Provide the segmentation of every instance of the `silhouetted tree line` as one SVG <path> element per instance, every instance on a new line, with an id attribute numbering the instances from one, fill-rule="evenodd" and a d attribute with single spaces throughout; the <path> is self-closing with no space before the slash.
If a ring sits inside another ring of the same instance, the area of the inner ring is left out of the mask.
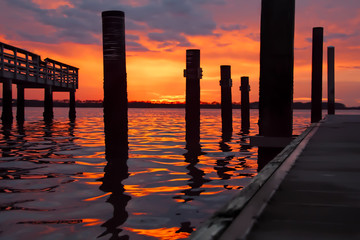
<path id="1" fill-rule="evenodd" d="M 132 101 L 128 103 L 128 108 L 185 108 L 185 103 L 178 102 L 172 103 L 156 103 L 148 101 Z M 80 107 L 97 108 L 103 107 L 102 100 L 76 100 L 76 107 Z M 45 103 L 41 100 L 25 100 L 25 107 L 43 107 Z M 221 108 L 221 104 L 218 102 L 213 102 L 209 103 L 205 102 L 201 102 L 201 108 L 208 109 L 216 109 Z M 300 102 L 293 102 L 293 109 L 311 109 L 311 103 L 309 102 L 304 103 Z M 53 107 L 69 107 L 69 101 L 67 100 L 53 100 Z M 335 109 L 360 109 L 360 107 L 346 107 L 345 104 L 339 103 L 335 103 Z M 258 109 L 260 103 L 256 102 L 252 102 L 254 103 L 250 103 L 250 109 Z M 240 109 L 241 106 L 240 103 L 233 103 L 233 109 Z M 327 102 L 323 102 L 322 107 L 323 109 L 327 109 Z M 13 106 L 16 106 L 16 99 L 13 99 Z M 0 106 L 2 106 L 2 99 L 0 99 Z"/>

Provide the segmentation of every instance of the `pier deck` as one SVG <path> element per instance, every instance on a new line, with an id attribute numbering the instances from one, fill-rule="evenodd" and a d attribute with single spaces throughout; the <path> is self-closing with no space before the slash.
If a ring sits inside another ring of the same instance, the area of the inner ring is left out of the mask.
<path id="1" fill-rule="evenodd" d="M 360 115 L 329 115 L 319 124 L 306 133 L 300 141 L 279 154 L 288 155 L 284 161 L 279 160 L 279 156 L 269 165 L 276 165 L 276 161 L 281 163 L 272 174 L 268 174 L 270 167 L 259 173 L 258 177 L 247 192 L 241 194 L 207 222 L 191 239 L 224 239 L 275 240 L 289 239 L 293 240 L 302 239 L 360 239 L 359 219 L 360 211 Z M 237 213 L 235 217 L 231 218 L 230 209 Z M 265 180 L 262 175 L 267 175 Z"/>

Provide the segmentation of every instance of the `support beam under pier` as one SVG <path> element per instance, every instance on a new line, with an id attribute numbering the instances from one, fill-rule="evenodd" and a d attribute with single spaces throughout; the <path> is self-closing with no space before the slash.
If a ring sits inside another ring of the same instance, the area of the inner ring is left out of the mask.
<path id="1" fill-rule="evenodd" d="M 8 79 L 4 79 L 3 82 L 3 89 L 2 108 L 2 113 L 1 120 L 4 122 L 8 123 L 12 123 L 13 118 L 12 109 L 12 80 Z"/>
<path id="2" fill-rule="evenodd" d="M 50 86 L 46 86 L 44 90 L 44 111 L 43 116 L 45 121 L 52 121 L 53 117 L 53 94 L 52 87 Z"/>
<path id="3" fill-rule="evenodd" d="M 75 94 L 75 90 L 71 90 L 69 93 L 69 98 L 70 96 L 69 103 L 69 118 L 71 121 L 75 120 L 76 116 L 76 107 Z"/>
<path id="4" fill-rule="evenodd" d="M 16 120 L 19 122 L 24 122 L 25 118 L 25 101 L 24 92 L 24 88 L 23 86 L 18 84 L 17 87 L 17 109 Z"/>

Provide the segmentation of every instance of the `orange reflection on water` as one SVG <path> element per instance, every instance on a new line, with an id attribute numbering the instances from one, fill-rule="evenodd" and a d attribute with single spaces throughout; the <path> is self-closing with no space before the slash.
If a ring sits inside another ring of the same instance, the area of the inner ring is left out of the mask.
<path id="1" fill-rule="evenodd" d="M 132 215 L 137 215 L 135 216 L 143 215 L 147 215 L 147 213 L 137 212 L 133 212 Z"/>
<path id="2" fill-rule="evenodd" d="M 173 227 L 174 228 L 169 228 L 149 229 L 137 229 L 125 228 L 126 230 L 134 232 L 139 234 L 142 235 L 154 237 L 160 240 L 168 240 L 175 239 L 174 237 L 176 232 L 179 228 Z M 190 233 L 182 232 L 176 234 L 176 239 L 184 239 L 189 237 L 190 235 Z"/>
<path id="3" fill-rule="evenodd" d="M 99 219 L 88 218 L 86 219 L 82 219 L 82 222 L 85 223 L 84 226 L 94 226 L 99 225 L 103 223 L 104 222 Z"/>
<path id="4" fill-rule="evenodd" d="M 176 186 L 172 187 L 166 186 L 157 187 L 149 188 L 143 188 L 139 185 L 126 185 L 125 188 L 127 193 L 137 197 L 141 197 L 146 196 L 152 194 L 166 193 L 170 193 L 183 190 L 188 189 L 188 186 Z"/>
<path id="5" fill-rule="evenodd" d="M 105 175 L 104 174 L 103 172 L 98 173 L 96 172 L 84 172 L 80 175 L 76 176 L 73 177 L 76 178 L 82 179 L 85 178 L 96 179 L 101 178 Z"/>
<path id="6" fill-rule="evenodd" d="M 82 200 L 85 201 L 93 201 L 101 198 L 107 196 L 111 194 L 111 192 L 107 192 L 109 193 L 106 193 L 102 195 L 90 198 Z"/>

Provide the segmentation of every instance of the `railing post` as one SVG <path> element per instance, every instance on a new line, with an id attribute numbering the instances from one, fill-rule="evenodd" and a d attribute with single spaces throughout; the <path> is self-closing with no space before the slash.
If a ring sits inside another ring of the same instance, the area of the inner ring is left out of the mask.
<path id="1" fill-rule="evenodd" d="M 250 89 L 249 82 L 249 77 L 245 76 L 244 76 L 242 77 L 241 78 L 241 84 L 240 88 L 241 94 L 241 129 L 244 134 L 249 133 L 250 123 L 250 108 L 249 93 Z"/>
<path id="2" fill-rule="evenodd" d="M 335 113 L 335 49 L 333 46 L 329 46 L 327 50 L 329 51 L 327 52 L 328 58 L 328 114 L 330 115 L 334 115 Z"/>
<path id="3" fill-rule="evenodd" d="M 52 121 L 53 117 L 53 95 L 52 86 L 46 86 L 44 89 L 44 111 L 43 116 L 45 121 Z"/>
<path id="4" fill-rule="evenodd" d="M 186 110 L 185 114 L 186 126 L 186 143 L 188 151 L 196 151 L 196 149 L 200 149 L 200 80 L 202 77 L 202 70 L 200 67 L 200 50 L 196 49 L 190 49 L 186 51 L 186 68 L 184 71 L 184 75 L 186 78 Z"/>
<path id="5" fill-rule="evenodd" d="M 221 89 L 221 109 L 222 125 L 222 129 L 223 141 L 229 141 L 231 137 L 233 128 L 232 127 L 232 94 L 231 89 L 232 85 L 231 72 L 231 66 L 226 65 L 222 65 L 221 67 L 220 65 L 221 77 L 220 83 Z"/>
<path id="6" fill-rule="evenodd" d="M 26 80 L 30 79 L 29 78 L 29 55 L 30 54 L 26 53 Z"/>
<path id="7" fill-rule="evenodd" d="M 18 69 L 17 63 L 18 65 L 17 56 L 17 49 L 15 49 L 14 52 L 14 66 L 15 64 L 14 73 L 14 79 L 17 79 Z"/>
<path id="8" fill-rule="evenodd" d="M 125 48 L 125 14 L 121 11 L 103 11 L 102 16 L 103 46 L 104 80 L 104 113 L 106 156 L 108 161 L 111 160 L 126 159 L 128 155 L 128 110 L 127 87 L 126 59 Z"/>
<path id="9" fill-rule="evenodd" d="M 24 91 L 24 87 L 22 85 L 18 84 L 17 85 L 17 111 L 16 118 L 18 122 L 24 122 L 25 116 L 25 104 Z"/>
<path id="10" fill-rule="evenodd" d="M 1 72 L 3 77 L 4 69 L 4 46 L 5 45 L 1 44 L 1 67 L 2 71 Z"/>
<path id="11" fill-rule="evenodd" d="M 322 119 L 322 73 L 323 67 L 322 69 L 323 63 L 323 29 L 324 28 L 320 27 L 313 28 L 312 62 L 312 82 L 311 105 L 311 123 L 318 122 Z"/>
<path id="12" fill-rule="evenodd" d="M 3 90 L 2 109 L 2 114 L 1 118 L 4 123 L 12 123 L 13 119 L 12 108 L 12 80 L 8 79 L 4 79 L 3 82 Z"/>

